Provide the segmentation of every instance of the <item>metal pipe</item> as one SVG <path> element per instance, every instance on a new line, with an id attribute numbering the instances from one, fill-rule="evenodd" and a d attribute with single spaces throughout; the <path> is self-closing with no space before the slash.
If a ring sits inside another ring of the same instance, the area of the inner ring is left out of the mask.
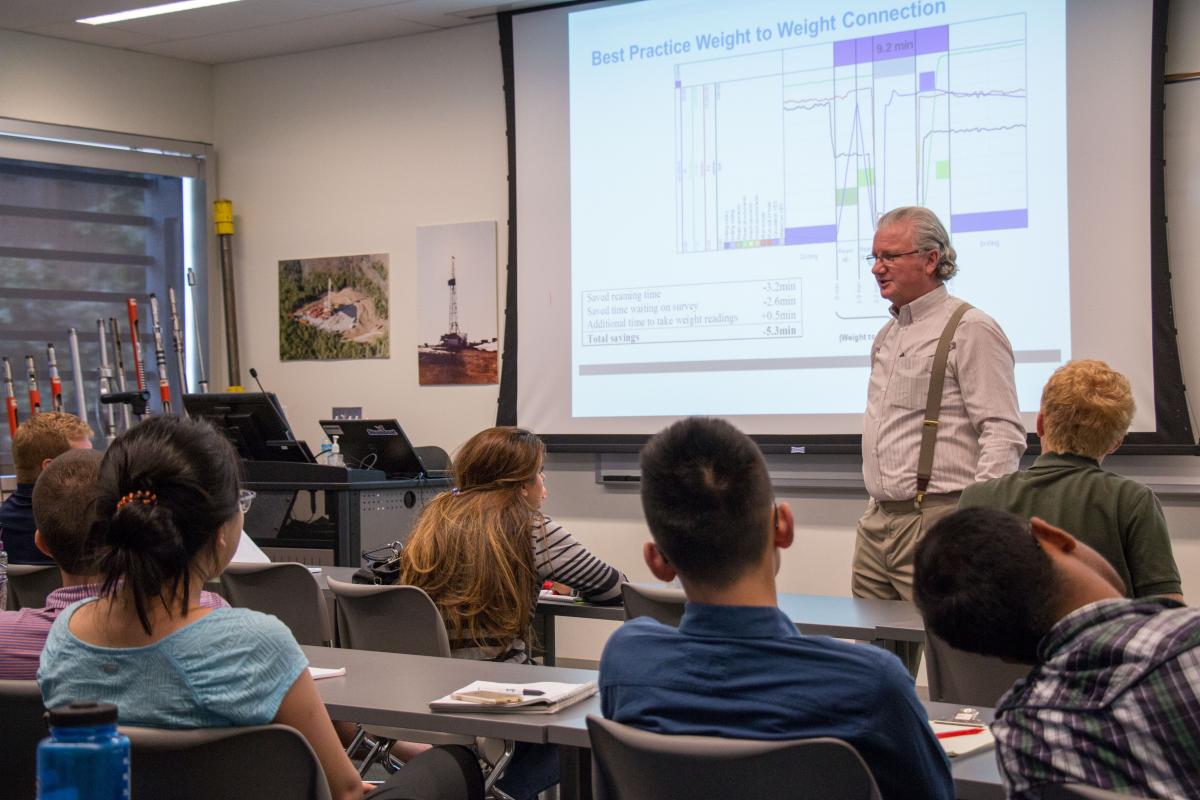
<path id="1" fill-rule="evenodd" d="M 15 435 L 19 423 L 17 402 L 15 396 L 15 390 L 10 359 L 6 356 L 0 359 L 2 364 L 6 406 L 10 435 Z"/>
<path id="2" fill-rule="evenodd" d="M 234 229 L 232 202 L 227 200 L 216 200 L 214 204 L 214 221 L 216 232 L 220 245 L 220 256 L 229 385 L 231 387 L 240 386 L 240 366 L 236 310 L 236 294 L 233 269 L 232 244 Z"/>
<path id="3" fill-rule="evenodd" d="M 199 315 L 195 308 L 196 274 L 190 267 L 187 271 L 187 281 L 193 292 L 192 296 L 193 304 L 191 309 L 194 326 L 194 345 L 198 377 L 198 393 L 208 393 L 208 381 L 206 368 L 203 356 L 203 349 L 201 341 L 201 328 L 199 320 Z"/>
<path id="4" fill-rule="evenodd" d="M 88 417 L 86 399 L 77 333 L 76 328 L 70 328 L 68 332 L 69 352 L 71 362 L 72 376 L 76 394 L 76 402 L 77 416 L 82 420 L 86 421 Z"/>
<path id="5" fill-rule="evenodd" d="M 56 353 L 53 343 L 47 343 L 48 369 L 48 373 L 51 390 L 52 410 L 56 412 L 62 412 L 63 408 L 62 385 L 57 363 Z"/>
<path id="6" fill-rule="evenodd" d="M 31 417 L 41 412 L 40 406 L 41 402 L 40 393 L 37 382 L 36 369 L 33 355 L 26 355 L 26 363 L 28 394 L 30 402 L 30 413 Z"/>
<path id="7" fill-rule="evenodd" d="M 113 361 L 113 366 L 116 376 L 117 387 L 120 393 L 125 393 L 127 389 L 126 378 L 118 324 L 116 318 L 109 318 L 109 323 L 114 356 Z M 122 405 L 122 412 L 123 430 L 128 430 L 132 425 L 130 410 L 128 405 Z"/>
<path id="8" fill-rule="evenodd" d="M 152 293 L 149 297 L 156 366 L 159 377 L 160 396 L 163 414 L 170 414 L 172 409 L 170 387 L 167 375 L 167 365 L 156 295 Z"/>
<path id="9" fill-rule="evenodd" d="M 104 320 L 98 318 L 97 323 L 100 358 L 98 391 L 96 415 L 98 426 L 102 428 L 106 442 L 110 444 L 116 439 L 116 428 L 114 412 L 112 405 L 104 403 L 104 398 L 111 392 L 114 379 L 112 368 L 110 364 Z"/>
<path id="10" fill-rule="evenodd" d="M 188 393 L 188 386 L 184 348 L 184 340 L 178 310 L 175 292 L 173 287 L 168 287 L 168 297 L 172 331 L 172 344 L 176 357 L 181 396 Z M 184 410 L 181 403 L 181 413 Z"/>

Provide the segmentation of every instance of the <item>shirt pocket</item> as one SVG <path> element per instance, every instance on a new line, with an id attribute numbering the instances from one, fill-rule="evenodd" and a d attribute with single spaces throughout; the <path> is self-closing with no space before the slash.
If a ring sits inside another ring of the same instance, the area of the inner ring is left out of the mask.
<path id="1" fill-rule="evenodd" d="M 933 356 L 909 356 L 898 358 L 889 387 L 889 405 L 908 410 L 924 409 L 927 402 L 930 382 Z"/>

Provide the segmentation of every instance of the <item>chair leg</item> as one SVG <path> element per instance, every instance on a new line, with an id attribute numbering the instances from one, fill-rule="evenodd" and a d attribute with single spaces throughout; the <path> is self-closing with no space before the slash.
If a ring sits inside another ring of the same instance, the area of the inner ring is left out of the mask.
<path id="1" fill-rule="evenodd" d="M 353 759 L 355 753 L 362 744 L 366 737 L 365 731 L 361 725 L 359 725 L 353 738 L 346 749 L 347 756 Z"/>
<path id="2" fill-rule="evenodd" d="M 390 748 L 394 742 L 385 738 L 380 738 L 374 744 L 366 757 L 359 766 L 358 770 L 360 777 L 364 776 L 377 759 L 381 756 L 387 757 Z"/>
<path id="3" fill-rule="evenodd" d="M 515 748 L 515 740 L 504 740 L 504 752 L 492 767 L 486 778 L 484 786 L 484 797 L 497 797 L 501 800 L 513 800 L 507 794 L 493 785 L 503 776 L 504 771 L 513 757 Z"/>

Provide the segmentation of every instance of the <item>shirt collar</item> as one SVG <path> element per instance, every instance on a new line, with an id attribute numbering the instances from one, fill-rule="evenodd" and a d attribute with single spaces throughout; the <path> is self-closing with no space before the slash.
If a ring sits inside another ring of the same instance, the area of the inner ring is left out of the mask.
<path id="1" fill-rule="evenodd" d="M 948 291 L 943 283 L 937 287 L 899 309 L 889 306 L 889 312 L 901 325 L 906 325 L 918 320 L 932 313 L 948 299 Z"/>
<path id="2" fill-rule="evenodd" d="M 75 602 L 91 597 L 99 596 L 100 584 L 86 584 L 68 587 L 61 587 L 52 591 L 46 598 L 46 608 L 60 610 Z"/>
<path id="3" fill-rule="evenodd" d="M 1178 602 L 1165 598 L 1154 597 L 1137 599 L 1113 598 L 1098 601 L 1082 606 L 1059 620 L 1039 643 L 1038 656 L 1040 662 L 1047 662 L 1059 652 L 1071 646 L 1074 640 L 1089 629 L 1127 615 L 1154 614 L 1166 608 L 1181 607 Z"/>
<path id="4" fill-rule="evenodd" d="M 1034 461 L 1032 468 L 1045 467 L 1057 468 L 1064 467 L 1076 467 L 1085 466 L 1094 468 L 1099 466 L 1099 461 L 1090 457 L 1066 453 L 1043 452 Z"/>
<path id="5" fill-rule="evenodd" d="M 697 637 L 752 639 L 775 639 L 800 635 L 795 626 L 777 607 L 720 605 L 687 602 L 679 627 L 680 632 Z"/>

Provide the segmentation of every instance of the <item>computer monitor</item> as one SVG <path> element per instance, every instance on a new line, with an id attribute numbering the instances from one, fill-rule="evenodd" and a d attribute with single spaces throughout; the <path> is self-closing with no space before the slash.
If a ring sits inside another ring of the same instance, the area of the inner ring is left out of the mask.
<path id="1" fill-rule="evenodd" d="M 255 461 L 276 461 L 316 463 L 306 443 L 296 439 L 274 393 L 209 393 L 205 394 L 185 394 L 183 400 L 185 410 L 189 416 L 207 420 L 227 436 L 243 459 Z"/>
<path id="2" fill-rule="evenodd" d="M 331 440 L 336 436 L 346 467 L 383 470 L 389 478 L 441 477 L 445 471 L 427 467 L 396 420 L 379 419 L 353 420 L 321 420 L 320 424 L 325 433 Z"/>

